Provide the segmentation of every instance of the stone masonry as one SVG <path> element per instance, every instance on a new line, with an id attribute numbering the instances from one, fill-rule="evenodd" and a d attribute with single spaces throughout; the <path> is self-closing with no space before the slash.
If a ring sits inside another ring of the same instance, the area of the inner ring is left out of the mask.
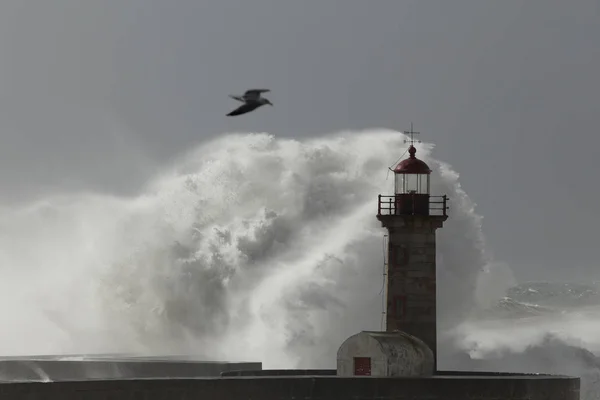
<path id="1" fill-rule="evenodd" d="M 435 355 L 437 347 L 436 322 L 436 230 L 441 227 L 448 216 L 414 215 L 403 215 L 394 214 L 377 216 L 389 233 L 388 248 L 386 331 L 391 332 L 399 330 L 421 339 L 427 344 Z"/>

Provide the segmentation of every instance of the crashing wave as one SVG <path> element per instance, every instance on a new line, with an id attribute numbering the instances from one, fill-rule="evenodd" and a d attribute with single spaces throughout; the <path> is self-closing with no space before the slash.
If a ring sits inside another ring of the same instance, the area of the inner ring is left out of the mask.
<path id="1" fill-rule="evenodd" d="M 476 312 L 476 318 L 526 318 L 540 316 L 546 316 L 554 314 L 563 314 L 575 311 L 592 313 L 596 309 L 596 313 L 600 312 L 600 293 L 595 285 L 575 283 L 547 282 L 530 282 L 517 285 L 507 289 L 506 294 L 491 307 Z"/>
<path id="2" fill-rule="evenodd" d="M 510 297 L 505 297 L 499 301 L 489 314 L 490 316 L 495 317 L 504 316 L 502 317 L 519 318 L 537 316 L 560 312 L 559 310 L 550 307 L 546 307 L 536 304 L 520 302 Z"/>
<path id="3" fill-rule="evenodd" d="M 519 285 L 508 290 L 507 295 L 517 301 L 544 306 L 555 306 L 563 308 L 600 305 L 600 292 L 597 286 L 588 284 L 578 283 L 536 282 L 530 282 Z"/>
<path id="4" fill-rule="evenodd" d="M 265 368 L 329 368 L 335 365 L 336 350 L 345 338 L 361 330 L 378 330 L 381 326 L 383 267 L 382 229 L 375 217 L 377 195 L 393 191 L 393 180 L 386 176 L 387 169 L 405 149 L 403 134 L 385 130 L 369 130 L 303 140 L 280 139 L 264 134 L 225 135 L 199 146 L 147 185 L 143 193 L 131 198 L 86 193 L 55 195 L 31 204 L 0 208 L 0 325 L 11 328 L 0 331 L 0 354 L 130 353 L 143 354 L 193 354 L 211 359 L 262 360 Z M 569 332 L 555 336 L 574 347 L 573 339 L 587 338 L 580 346 L 590 348 L 594 332 L 588 318 L 531 325 L 472 321 L 473 311 L 513 285 L 508 272 L 502 279 L 488 279 L 485 289 L 478 280 L 483 272 L 500 269 L 486 253 L 480 217 L 451 167 L 431 157 L 431 144 L 418 144 L 418 156 L 433 168 L 432 192 L 450 196 L 450 218 L 438 233 L 439 329 L 442 337 L 452 331 L 460 335 L 444 342 L 445 351 L 461 351 L 485 358 L 497 353 L 527 356 L 530 346 L 539 346 L 540 353 L 555 354 L 555 349 L 540 338 L 562 326 Z M 497 307 L 522 313 L 561 308 L 559 302 L 543 304 L 532 292 L 514 289 Z M 495 368 L 508 371 L 513 365 L 507 355 Z M 545 364 L 536 362 L 529 367 L 534 371 Z M 586 294 L 579 297 L 588 301 L 594 296 Z M 547 290 L 538 285 L 531 290 Z"/>

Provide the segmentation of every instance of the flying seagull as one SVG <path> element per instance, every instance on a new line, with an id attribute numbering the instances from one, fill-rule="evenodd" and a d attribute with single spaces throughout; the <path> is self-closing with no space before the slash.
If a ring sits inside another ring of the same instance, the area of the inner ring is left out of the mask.
<path id="1" fill-rule="evenodd" d="M 227 114 L 227 116 L 235 116 L 247 113 L 256 109 L 266 104 L 273 105 L 267 98 L 261 97 L 261 93 L 271 92 L 269 89 L 250 89 L 245 92 L 243 96 L 238 96 L 230 95 L 230 97 L 236 100 L 244 103 L 244 104 Z"/>

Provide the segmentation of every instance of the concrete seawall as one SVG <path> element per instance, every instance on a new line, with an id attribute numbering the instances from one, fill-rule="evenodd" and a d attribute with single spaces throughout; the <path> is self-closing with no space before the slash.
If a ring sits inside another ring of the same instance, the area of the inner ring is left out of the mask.
<path id="1" fill-rule="evenodd" d="M 579 379 L 555 376 L 515 376 L 478 374 L 474 376 L 457 374 L 430 378 L 381 378 L 369 377 L 349 378 L 325 376 L 270 376 L 218 378 L 183 379 L 120 380 L 41 383 L 10 383 L 0 384 L 0 400 L 82 400 L 86 399 L 107 400 L 126 399 L 155 400 L 164 399 L 177 400 L 181 399 L 274 400 L 310 399 L 319 400 L 385 400 L 454 399 L 467 400 L 507 399 L 522 400 L 579 400 Z"/>
<path id="2" fill-rule="evenodd" d="M 261 370 L 263 364 L 259 362 L 207 362 L 161 359 L 146 360 L 123 359 L 68 360 L 33 359 L 6 359 L 0 361 L 0 382 L 19 382 L 78 381 L 90 379 L 100 380 L 119 379 L 156 378 L 172 378 L 218 377 L 224 372 L 230 371 Z"/>

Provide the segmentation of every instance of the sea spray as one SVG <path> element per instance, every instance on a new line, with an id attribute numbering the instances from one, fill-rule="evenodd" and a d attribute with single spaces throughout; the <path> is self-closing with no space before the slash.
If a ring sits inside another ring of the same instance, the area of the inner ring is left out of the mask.
<path id="1" fill-rule="evenodd" d="M 0 214 L 0 269 L 2 273 L 0 313 L 0 354 L 131 352 L 145 354 L 195 354 L 211 359 L 262 360 L 265 368 L 334 367 L 337 348 L 346 337 L 360 330 L 380 330 L 382 306 L 383 230 L 376 218 L 377 195 L 393 193 L 393 180 L 387 168 L 407 149 L 402 133 L 386 130 L 368 130 L 359 132 L 344 132 L 306 140 L 282 139 L 266 134 L 229 134 L 201 144 L 167 167 L 137 195 L 130 198 L 90 193 L 55 195 L 20 207 L 4 206 Z M 417 155 L 433 168 L 432 194 L 450 196 L 449 218 L 438 234 L 438 330 L 443 342 L 440 352 L 472 353 L 485 342 L 488 347 L 500 343 L 485 339 L 488 332 L 473 325 L 473 315 L 497 301 L 512 283 L 511 273 L 495 274 L 495 280 L 480 277 L 501 265 L 486 254 L 481 217 L 460 185 L 458 174 L 447 164 L 432 158 L 433 145 L 417 144 Z M 510 370 L 510 356 L 494 367 Z M 496 285 L 497 290 L 477 290 L 482 284 Z M 515 350 L 526 351 L 526 345 Z"/>

